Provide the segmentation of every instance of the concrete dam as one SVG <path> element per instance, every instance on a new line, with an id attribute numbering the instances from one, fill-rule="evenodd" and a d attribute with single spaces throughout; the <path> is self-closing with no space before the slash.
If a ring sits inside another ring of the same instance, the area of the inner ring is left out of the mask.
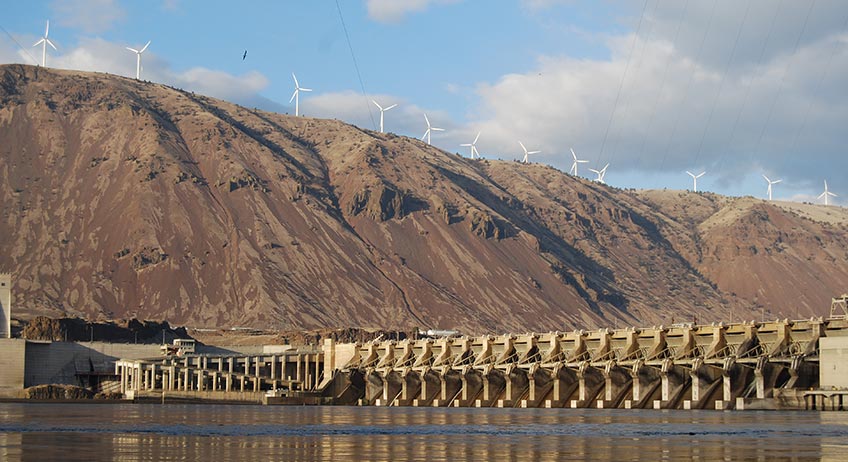
<path id="1" fill-rule="evenodd" d="M 842 409 L 843 394 L 848 394 L 848 369 L 843 352 L 848 356 L 848 319 L 840 318 L 705 325 L 684 324 L 667 327 L 635 328 L 490 336 L 431 338 L 344 344 L 326 340 L 321 348 L 311 353 L 293 351 L 286 355 L 243 357 L 196 357 L 117 362 L 116 373 L 121 379 L 121 388 L 135 396 L 155 396 L 172 391 L 233 396 L 247 392 L 264 394 L 266 403 L 389 406 L 570 408 L 734 409 L 779 408 Z"/>

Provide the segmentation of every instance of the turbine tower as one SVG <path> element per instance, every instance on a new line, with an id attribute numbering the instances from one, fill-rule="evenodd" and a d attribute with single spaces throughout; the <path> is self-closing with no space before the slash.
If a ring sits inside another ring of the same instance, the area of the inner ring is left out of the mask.
<path id="1" fill-rule="evenodd" d="M 826 180 L 824 182 L 824 192 L 818 196 L 819 199 L 824 198 L 824 205 L 827 206 L 829 205 L 828 199 L 829 195 L 831 197 L 838 197 L 837 195 L 831 192 L 829 192 Z"/>
<path id="2" fill-rule="evenodd" d="M 33 46 L 33 47 L 37 46 L 41 44 L 43 49 L 42 52 L 42 61 L 41 66 L 46 68 L 46 48 L 48 44 L 55 50 L 58 50 L 53 43 L 48 39 L 49 25 L 49 19 L 47 22 L 44 36 L 37 42 Z"/>
<path id="3" fill-rule="evenodd" d="M 768 200 L 771 201 L 772 199 L 772 194 L 773 188 L 771 187 L 775 184 L 782 182 L 782 179 L 774 180 L 770 180 L 767 176 L 763 174 L 763 178 L 768 182 L 768 186 L 767 190 Z"/>
<path id="4" fill-rule="evenodd" d="M 290 104 L 293 99 L 296 105 L 296 117 L 299 116 L 299 92 L 302 91 L 310 92 L 312 89 L 305 88 L 301 88 L 298 82 L 294 73 L 292 75 L 295 85 L 295 89 L 289 102 Z"/>
<path id="5" fill-rule="evenodd" d="M 581 163 L 587 163 L 590 161 L 586 160 L 579 160 L 576 155 L 576 154 L 573 149 L 574 148 L 571 148 L 571 152 L 573 157 L 573 163 L 571 169 L 569 173 L 575 176 L 579 175 L 578 174 L 578 164 Z"/>
<path id="6" fill-rule="evenodd" d="M 594 181 L 598 182 L 602 184 L 606 184 L 604 180 L 604 177 L 606 173 L 609 163 L 607 163 L 601 170 L 589 169 L 589 170 L 597 175 L 597 177 Z"/>
<path id="7" fill-rule="evenodd" d="M 542 152 L 538 150 L 536 151 L 528 151 L 521 141 L 518 141 L 524 152 L 524 156 L 522 160 L 523 163 L 529 163 L 529 156 L 533 154 L 537 154 Z"/>
<path id="8" fill-rule="evenodd" d="M 126 48 L 131 51 L 137 54 L 137 66 L 136 79 L 140 81 L 141 58 L 141 54 L 147 49 L 151 42 L 152 41 L 148 41 L 146 45 L 142 48 L 139 50 L 133 48 L 127 47 Z"/>
<path id="9" fill-rule="evenodd" d="M 460 146 L 466 147 L 470 147 L 471 155 L 470 159 L 480 158 L 480 155 L 476 147 L 476 144 L 480 136 L 481 132 L 478 132 L 478 133 L 473 142 L 469 144 L 461 144 Z"/>
<path id="10" fill-rule="evenodd" d="M 697 192 L 697 179 L 704 175 L 707 171 L 701 172 L 702 173 L 696 175 L 688 171 L 686 171 L 687 174 L 693 178 L 693 192 Z"/>
<path id="11" fill-rule="evenodd" d="M 431 132 L 434 131 L 444 131 L 444 129 L 440 128 L 432 127 L 426 113 L 424 113 L 424 117 L 427 125 L 427 129 L 423 136 L 422 135 L 422 139 L 423 141 L 426 136 L 427 140 L 427 144 L 430 145 L 431 143 Z"/>
<path id="12" fill-rule="evenodd" d="M 384 108 L 374 100 L 371 101 L 379 108 L 380 112 L 380 133 L 384 133 L 384 112 L 389 110 L 397 106 L 397 104 L 392 104 L 392 105 L 385 108 Z"/>

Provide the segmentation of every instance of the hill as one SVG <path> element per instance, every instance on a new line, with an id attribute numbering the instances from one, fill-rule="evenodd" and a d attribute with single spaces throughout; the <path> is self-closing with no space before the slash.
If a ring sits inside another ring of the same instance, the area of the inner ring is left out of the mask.
<path id="1" fill-rule="evenodd" d="M 73 315 L 96 319 L 136 317 L 199 327 L 257 327 L 282 330 L 330 327 L 411 328 L 457 328 L 466 332 L 543 331 L 599 326 L 724 320 L 825 314 L 831 296 L 845 291 L 848 278 L 848 216 L 844 209 L 726 197 L 707 193 L 620 190 L 571 176 L 544 165 L 462 158 L 409 138 L 365 130 L 338 121 L 286 116 L 243 107 L 166 86 L 110 75 L 6 65 L 0 68 L 0 271 L 13 272 L 16 315 Z"/>

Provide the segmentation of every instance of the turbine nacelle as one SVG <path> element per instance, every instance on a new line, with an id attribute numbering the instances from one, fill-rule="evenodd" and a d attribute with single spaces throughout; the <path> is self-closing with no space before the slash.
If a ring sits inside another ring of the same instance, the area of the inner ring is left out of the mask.
<path id="1" fill-rule="evenodd" d="M 372 100 L 373 104 L 374 104 L 379 108 L 380 112 L 380 133 L 384 133 L 384 112 L 385 112 L 397 106 L 397 104 L 393 104 L 385 108 L 384 108 L 374 100 Z"/>
<path id="2" fill-rule="evenodd" d="M 434 131 L 444 131 L 444 129 L 431 126 L 431 124 L 425 112 L 424 115 L 425 121 L 427 125 L 427 129 L 422 137 L 422 141 L 423 141 L 425 137 L 427 140 L 427 144 L 430 145 L 431 143 L 431 132 Z"/>
<path id="3" fill-rule="evenodd" d="M 581 160 L 577 158 L 576 154 L 573 149 L 574 148 L 570 148 L 571 151 L 573 159 L 573 163 L 569 173 L 576 176 L 578 175 L 578 164 L 581 163 L 587 163 L 590 161 L 586 160 Z"/>
<path id="4" fill-rule="evenodd" d="M 312 89 L 300 87 L 297 79 L 294 73 L 292 73 L 293 81 L 294 79 L 295 89 L 290 99 L 289 104 L 294 100 L 296 105 L 296 117 L 299 116 L 299 94 L 301 91 L 310 92 L 312 91 Z"/>
<path id="5" fill-rule="evenodd" d="M 597 178 L 593 180 L 602 184 L 606 184 L 604 179 L 609 163 L 607 163 L 602 169 L 598 170 L 593 169 L 589 169 L 589 170 L 597 175 Z"/>
<path id="6" fill-rule="evenodd" d="M 476 147 L 476 144 L 481 134 L 479 131 L 473 142 L 471 143 L 463 144 L 459 145 L 465 147 L 470 147 L 471 155 L 470 159 L 480 158 L 480 156 L 479 152 Z"/>
<path id="7" fill-rule="evenodd" d="M 686 171 L 687 174 L 693 178 L 693 192 L 697 192 L 697 179 L 703 176 L 706 172 L 707 171 L 704 171 L 697 175 L 692 173 L 688 171 Z"/>
<path id="8" fill-rule="evenodd" d="M 42 62 L 41 66 L 46 68 L 46 48 L 48 44 L 55 50 L 57 50 L 56 46 L 50 41 L 48 37 L 49 29 L 49 19 L 46 24 L 45 32 L 43 37 L 32 46 L 34 47 L 42 44 L 43 51 L 42 49 Z"/>
<path id="9" fill-rule="evenodd" d="M 524 151 L 524 155 L 522 161 L 524 163 L 529 163 L 529 156 L 535 154 L 541 153 L 541 151 L 540 150 L 532 151 L 528 151 L 521 141 L 518 141 L 518 142 L 523 150 Z"/>

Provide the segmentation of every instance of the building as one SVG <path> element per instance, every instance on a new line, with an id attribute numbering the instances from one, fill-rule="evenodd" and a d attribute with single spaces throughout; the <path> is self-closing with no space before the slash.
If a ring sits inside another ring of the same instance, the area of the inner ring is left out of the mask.
<path id="1" fill-rule="evenodd" d="M 0 338 L 11 338 L 11 274 L 5 273 L 0 273 Z"/>

